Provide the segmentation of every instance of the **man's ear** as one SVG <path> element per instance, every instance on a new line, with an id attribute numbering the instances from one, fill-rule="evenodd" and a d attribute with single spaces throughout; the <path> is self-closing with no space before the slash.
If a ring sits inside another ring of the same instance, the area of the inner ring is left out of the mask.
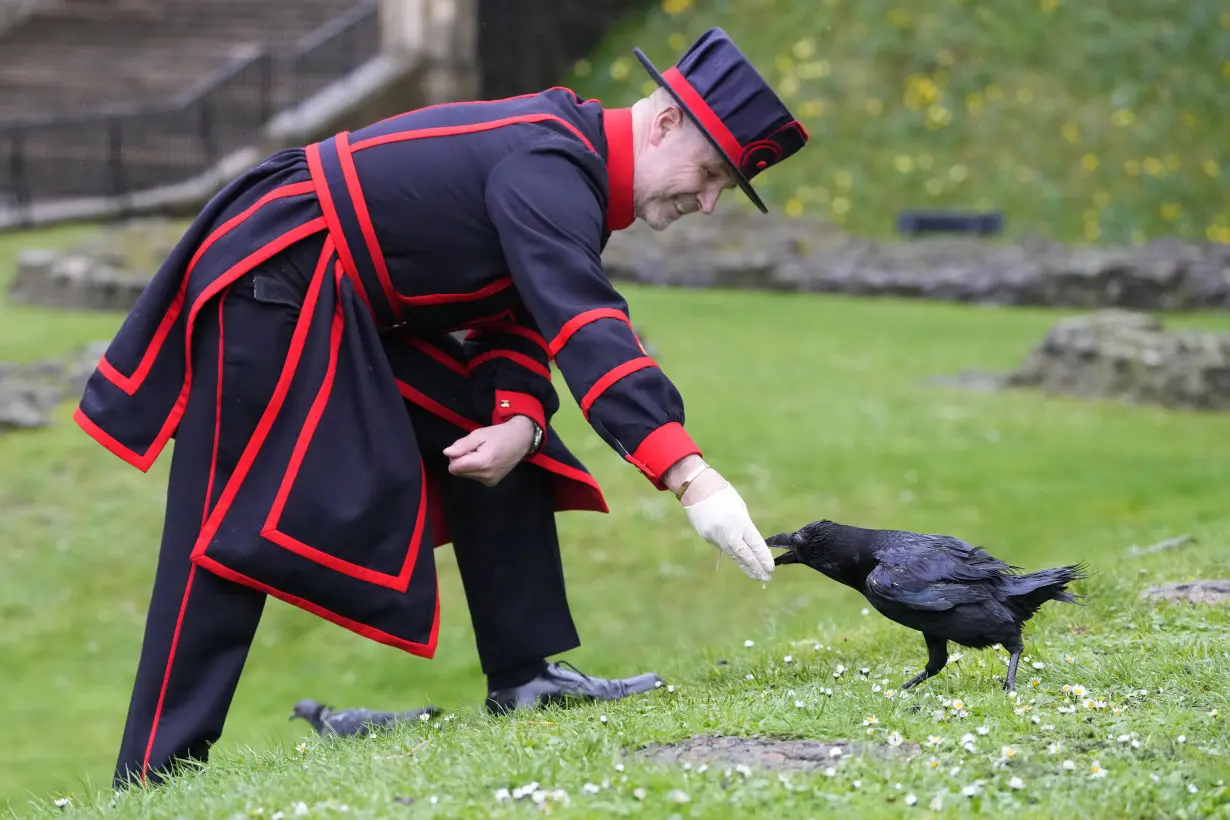
<path id="1" fill-rule="evenodd" d="M 669 105 L 658 111 L 653 120 L 650 131 L 649 140 L 655 146 L 660 144 L 669 133 L 683 126 L 683 114 L 680 108 L 674 105 Z"/>

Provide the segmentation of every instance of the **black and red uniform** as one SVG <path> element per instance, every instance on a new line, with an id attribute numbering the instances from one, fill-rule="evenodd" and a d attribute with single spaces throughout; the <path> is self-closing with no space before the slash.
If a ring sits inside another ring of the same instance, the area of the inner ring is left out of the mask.
<path id="1" fill-rule="evenodd" d="M 548 425 L 559 405 L 549 365 L 553 360 L 588 422 L 609 445 L 660 489 L 664 470 L 698 449 L 685 431 L 682 397 L 633 334 L 626 303 L 603 274 L 600 255 L 612 233 L 632 223 L 632 114 L 553 89 L 531 96 L 420 109 L 305 147 L 277 152 L 227 186 L 199 214 L 131 311 L 89 381 L 74 418 L 84 430 L 125 461 L 145 471 L 175 437 L 162 546 L 142 654 L 115 777 L 152 776 L 178 758 L 203 759 L 218 736 L 268 594 L 375 640 L 427 658 L 434 654 L 440 617 L 433 548 L 454 542 L 485 668 L 553 655 L 578 645 L 563 590 L 553 513 L 564 510 L 607 511 L 597 483 Z M 530 415 L 547 431 L 542 449 L 494 489 L 451 477 L 440 450 L 469 431 L 516 415 Z M 469 329 L 463 344 L 450 332 Z"/>

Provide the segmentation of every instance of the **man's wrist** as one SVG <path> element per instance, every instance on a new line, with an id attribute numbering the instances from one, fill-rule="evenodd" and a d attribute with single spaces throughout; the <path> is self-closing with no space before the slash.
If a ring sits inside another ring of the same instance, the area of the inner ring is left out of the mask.
<path id="1" fill-rule="evenodd" d="M 527 415 L 517 414 L 509 418 L 505 423 L 511 423 L 515 422 L 528 428 L 527 436 L 529 440 L 525 455 L 527 457 L 536 454 L 540 448 L 543 440 L 544 432 L 536 420 Z"/>
<path id="2" fill-rule="evenodd" d="M 701 455 L 691 454 L 679 460 L 663 473 L 663 484 L 678 498 L 683 483 L 698 469 L 706 465 Z"/>

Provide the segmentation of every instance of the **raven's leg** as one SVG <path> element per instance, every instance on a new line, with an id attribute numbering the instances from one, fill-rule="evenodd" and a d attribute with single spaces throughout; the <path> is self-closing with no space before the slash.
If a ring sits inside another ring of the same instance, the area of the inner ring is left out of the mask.
<path id="1" fill-rule="evenodd" d="M 1016 675 L 1019 661 L 1023 650 L 1023 644 L 1018 643 L 1014 646 L 1007 647 L 1011 653 L 1009 662 L 1009 666 L 1006 679 L 1003 687 L 1005 691 L 1009 691 L 1015 688 Z"/>
<path id="2" fill-rule="evenodd" d="M 937 674 L 945 667 L 948 658 L 947 645 L 947 640 L 942 637 L 927 633 L 923 633 L 929 653 L 929 658 L 924 670 L 902 686 L 903 690 L 909 689 L 928 678 Z"/>

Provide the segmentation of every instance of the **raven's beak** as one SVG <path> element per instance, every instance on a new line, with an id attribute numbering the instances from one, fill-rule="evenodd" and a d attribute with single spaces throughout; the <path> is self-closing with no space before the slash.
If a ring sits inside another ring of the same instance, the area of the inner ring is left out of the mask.
<path id="1" fill-rule="evenodd" d="M 296 715 L 292 713 L 289 717 L 288 720 L 289 721 L 293 721 L 296 717 Z"/>
<path id="2" fill-rule="evenodd" d="M 777 566 L 794 563 L 800 563 L 793 550 L 798 537 L 793 533 L 779 533 L 767 539 L 766 540 L 766 545 L 771 548 L 783 549 L 787 551 L 775 557 L 774 564 Z"/>

